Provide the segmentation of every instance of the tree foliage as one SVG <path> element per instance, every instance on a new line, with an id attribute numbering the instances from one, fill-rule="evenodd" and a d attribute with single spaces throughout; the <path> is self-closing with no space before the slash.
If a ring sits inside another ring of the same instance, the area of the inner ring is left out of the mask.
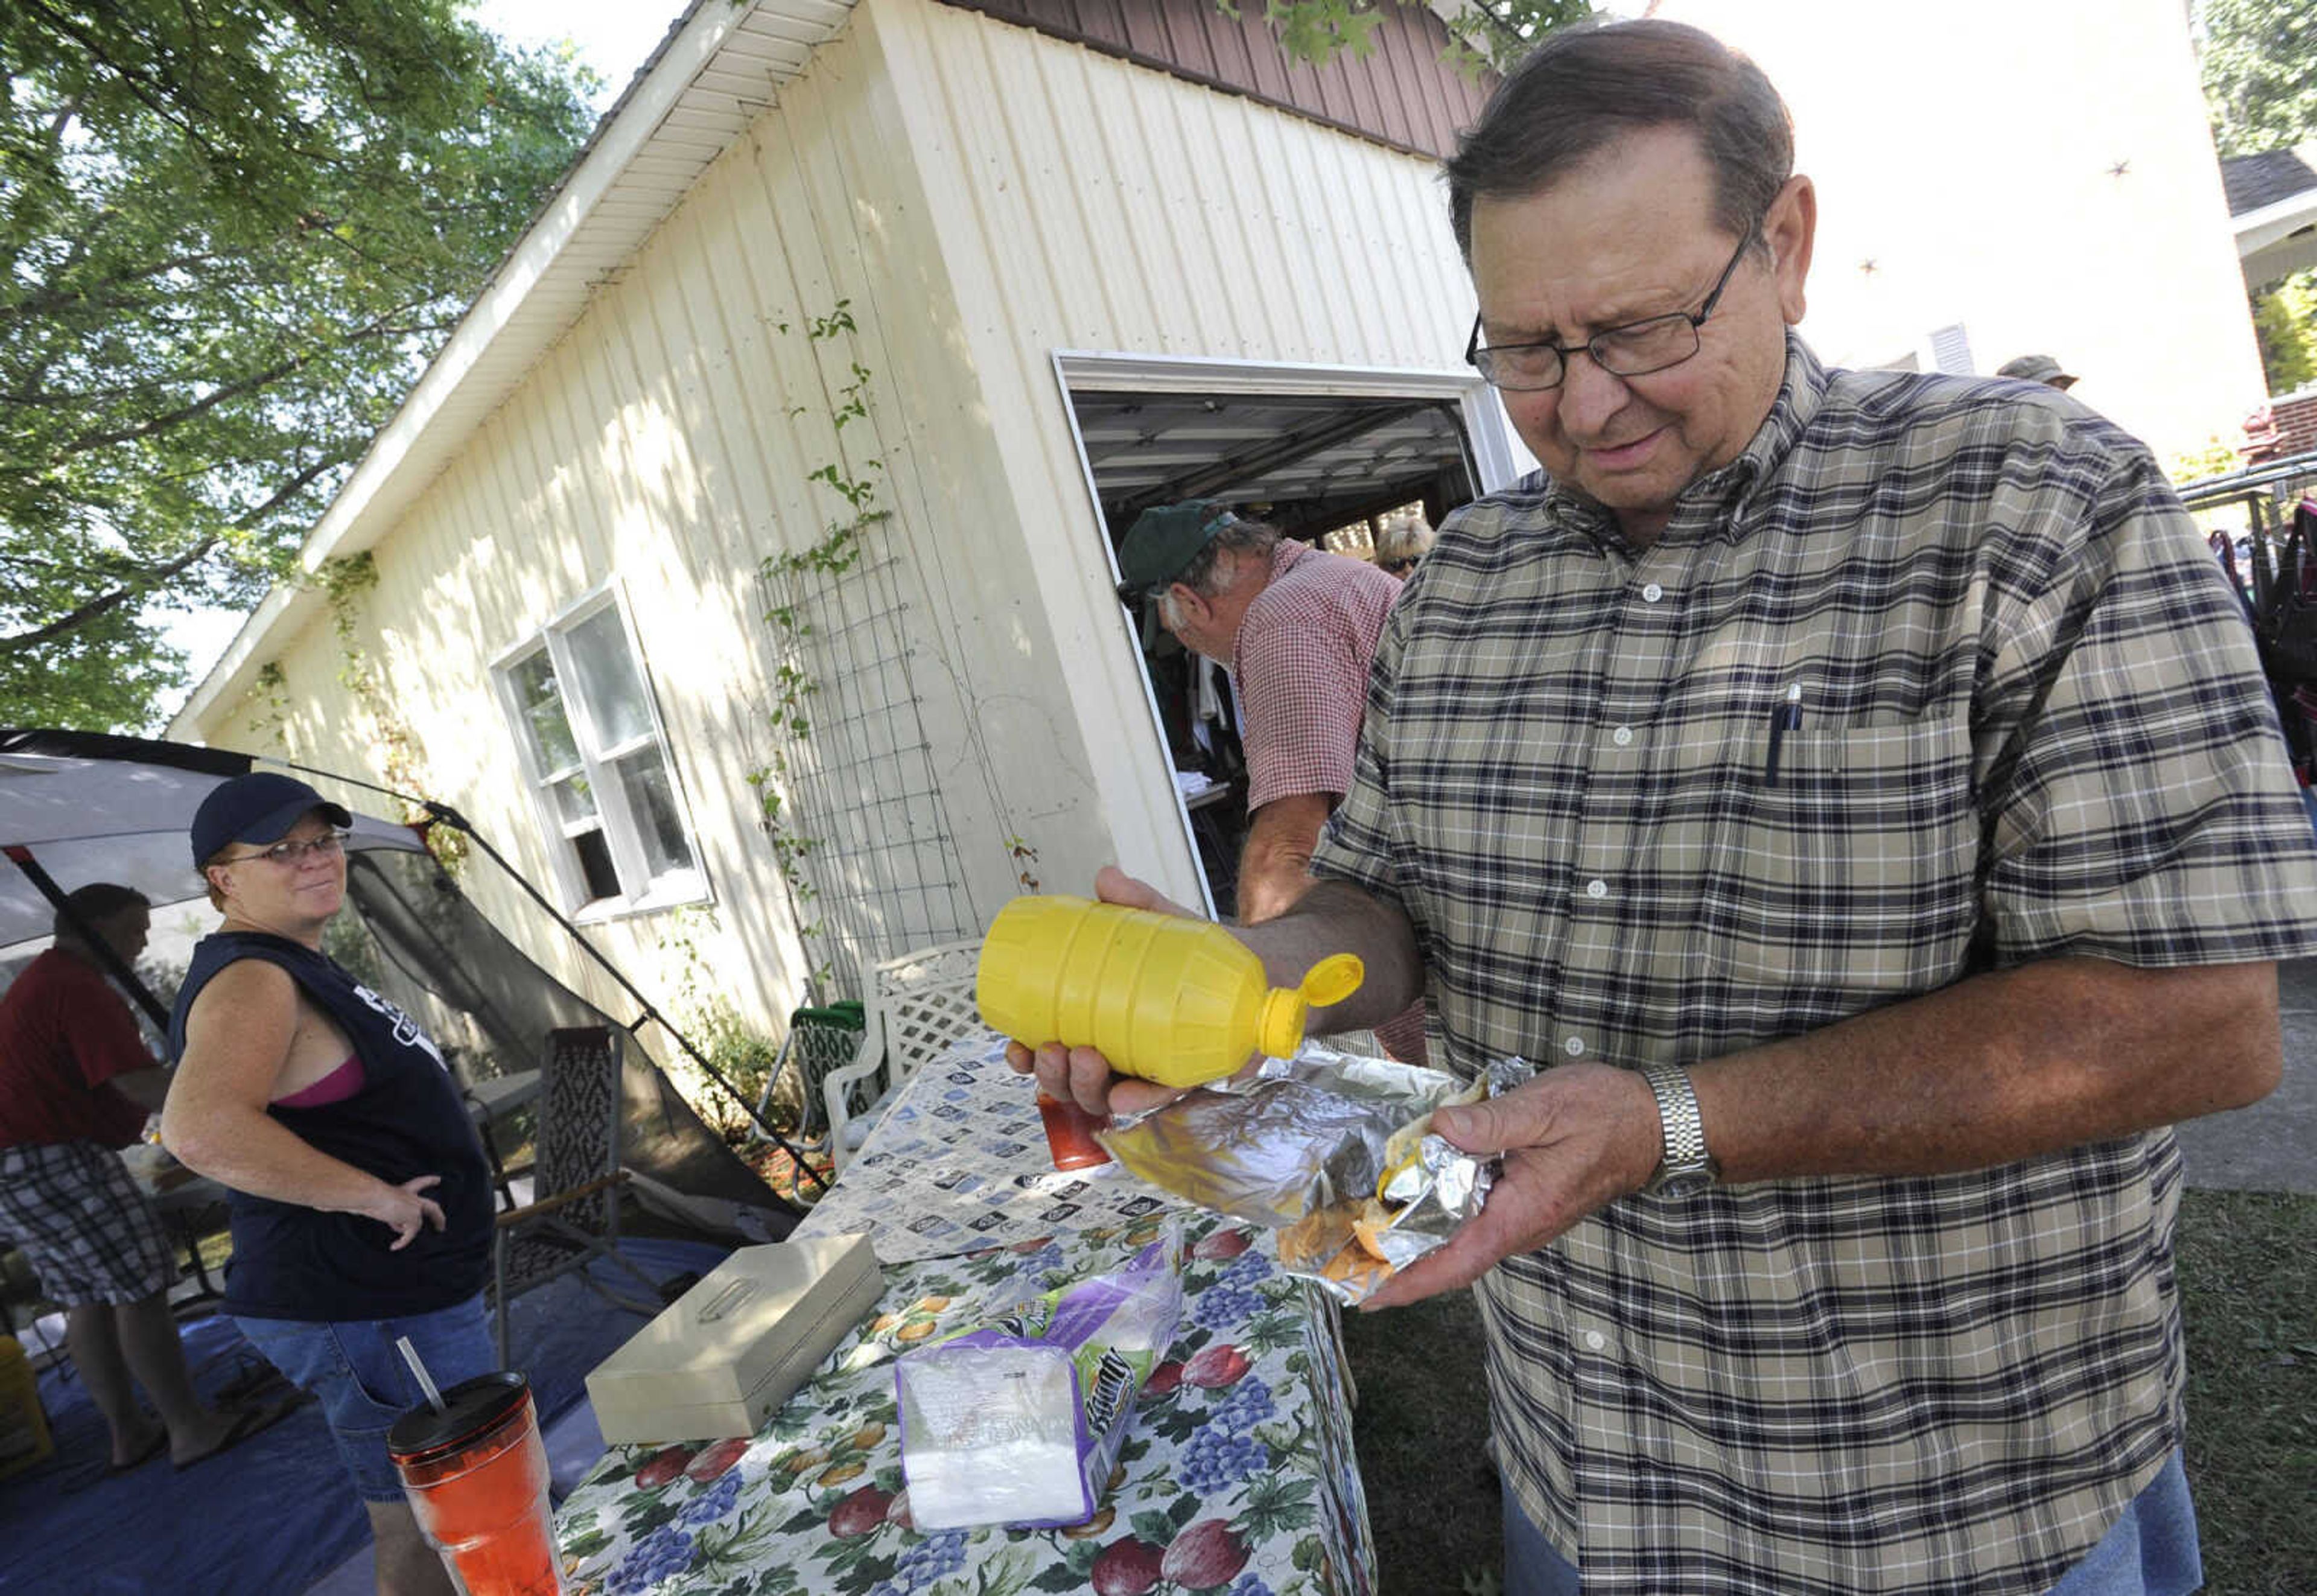
<path id="1" fill-rule="evenodd" d="M 2254 300 L 2254 324 L 2271 393 L 2280 395 L 2293 392 L 2317 381 L 2317 272 L 2303 272 L 2287 278 Z"/>
<path id="2" fill-rule="evenodd" d="M 2218 147 L 2223 157 L 2234 157 L 2287 148 L 2317 134 L 2317 0 L 2202 0 L 2199 13 L 2204 36 L 2200 73 Z"/>
<path id="3" fill-rule="evenodd" d="M 586 71 L 554 55 L 514 53 L 461 17 L 454 0 L 6 0 L 0 11 L 0 722 L 127 728 L 148 724 L 184 669 L 158 631 L 170 608 L 246 607 L 286 566 L 303 533 L 570 160 L 591 123 Z"/>

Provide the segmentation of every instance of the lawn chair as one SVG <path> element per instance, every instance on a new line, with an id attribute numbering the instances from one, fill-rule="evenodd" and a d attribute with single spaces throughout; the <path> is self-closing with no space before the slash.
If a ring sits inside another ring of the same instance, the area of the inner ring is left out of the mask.
<path id="1" fill-rule="evenodd" d="M 829 1146 L 839 1175 L 886 1102 L 926 1059 L 937 1056 L 980 1020 L 973 990 L 981 941 L 975 939 L 922 949 L 873 966 L 863 1035 L 853 1063 L 828 1074 L 823 1089 L 829 1125 Z"/>
<path id="2" fill-rule="evenodd" d="M 497 1215 L 491 1295 L 499 1367 L 510 1369 L 508 1306 L 513 1298 L 576 1270 L 588 1288 L 613 1305 L 649 1317 L 663 1307 L 658 1285 L 627 1259 L 618 1249 L 620 1188 L 630 1177 L 619 1163 L 622 1094 L 620 1035 L 608 1027 L 550 1030 L 537 1131 L 533 1202 Z M 643 1286 L 646 1296 L 639 1302 L 611 1293 L 586 1269 L 596 1259 L 607 1259 Z"/>
<path id="3" fill-rule="evenodd" d="M 763 1129 L 775 1091 L 792 1065 L 800 1075 L 801 1102 L 795 1141 L 801 1149 L 816 1149 L 821 1144 L 817 1131 L 824 1118 L 824 1085 L 829 1074 L 852 1062 L 859 1051 L 866 1023 L 863 1005 L 858 1000 L 842 1000 L 825 1007 L 799 1008 L 791 1015 L 789 1029 L 756 1101 L 750 1144 L 769 1140 Z"/>

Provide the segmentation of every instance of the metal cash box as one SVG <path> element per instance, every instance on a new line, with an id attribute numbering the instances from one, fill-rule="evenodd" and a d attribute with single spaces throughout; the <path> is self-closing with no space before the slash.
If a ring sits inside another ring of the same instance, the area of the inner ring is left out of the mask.
<path id="1" fill-rule="evenodd" d="M 868 1234 L 792 1241 L 738 1249 L 588 1375 L 586 1385 L 603 1438 L 610 1443 L 659 1443 L 751 1436 L 874 1306 L 884 1285 Z"/>

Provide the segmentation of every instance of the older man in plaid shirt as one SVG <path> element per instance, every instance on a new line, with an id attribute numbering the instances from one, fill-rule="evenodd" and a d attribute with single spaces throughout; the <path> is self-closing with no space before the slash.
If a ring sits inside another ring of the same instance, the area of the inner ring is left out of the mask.
<path id="1" fill-rule="evenodd" d="M 1758 70 L 1695 30 L 1650 21 L 1557 33 L 1507 79 L 1449 166 L 1452 212 L 1480 300 L 1470 354 L 1546 471 L 1454 516 L 1380 641 L 1357 776 L 1312 860 L 1321 882 L 1282 919 L 1242 933 L 1280 982 L 1347 947 L 1368 961 L 1370 983 L 1328 1023 L 1355 1023 L 1425 987 L 1453 1069 L 1516 1053 L 1552 1067 L 1497 1102 L 1435 1116 L 1451 1142 L 1505 1157 L 1484 1215 L 1369 1305 L 1479 1282 L 1506 1492 L 1509 1591 L 1778 1596 L 2173 1596 L 2202 1583 L 2180 1456 L 2184 1357 L 2171 1252 L 2181 1168 L 2172 1123 L 2259 1099 L 2282 1069 L 2274 961 L 2317 950 L 2317 859 L 2239 606 L 2144 448 L 2057 392 L 2011 382 L 1825 369 L 1797 337 L 1816 219 L 1782 103 Z M 1096 1107 L 1114 1097 L 1100 1054 L 1049 1048 L 1016 1064 Z"/>

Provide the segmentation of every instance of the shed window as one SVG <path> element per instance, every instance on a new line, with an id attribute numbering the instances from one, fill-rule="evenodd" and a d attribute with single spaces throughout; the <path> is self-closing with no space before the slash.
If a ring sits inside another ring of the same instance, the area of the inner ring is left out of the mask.
<path id="1" fill-rule="evenodd" d="M 639 653 L 617 598 L 609 593 L 577 607 L 501 663 L 497 673 L 567 907 L 612 911 L 694 901 L 704 895 L 704 883 Z"/>

